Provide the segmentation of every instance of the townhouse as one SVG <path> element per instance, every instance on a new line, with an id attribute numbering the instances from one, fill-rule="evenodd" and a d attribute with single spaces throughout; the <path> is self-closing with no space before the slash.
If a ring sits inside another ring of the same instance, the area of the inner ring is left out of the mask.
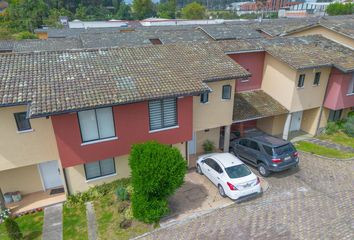
<path id="1" fill-rule="evenodd" d="M 146 47 L 81 50 L 0 54 L 0 101 L 0 129 L 2 133 L 0 141 L 0 181 L 3 192 L 19 191 L 23 194 L 64 186 L 68 194 L 86 190 L 91 186 L 129 176 L 128 156 L 132 144 L 155 140 L 178 148 L 187 161 L 190 151 L 187 142 L 193 140 L 193 134 L 200 131 L 208 135 L 210 129 L 231 124 L 232 108 L 232 90 L 236 80 L 250 75 L 247 71 L 224 55 L 223 51 L 215 45 L 199 44 L 178 44 Z M 228 119 L 220 121 L 216 119 L 207 124 L 208 117 L 202 108 L 209 104 L 200 102 L 201 95 L 210 94 L 209 105 L 223 106 L 217 114 L 228 114 Z M 227 110 L 223 105 L 231 105 Z"/>

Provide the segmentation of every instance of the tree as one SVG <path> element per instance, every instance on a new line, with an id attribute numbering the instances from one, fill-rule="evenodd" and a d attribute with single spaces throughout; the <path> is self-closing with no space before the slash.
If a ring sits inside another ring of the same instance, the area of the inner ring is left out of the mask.
<path id="1" fill-rule="evenodd" d="M 130 6 L 126 4 L 123 1 L 120 5 L 119 9 L 116 15 L 115 16 L 116 19 L 127 20 L 131 20 L 132 18 L 131 10 Z"/>
<path id="2" fill-rule="evenodd" d="M 176 190 L 179 187 L 183 184 L 184 178 L 186 172 L 187 166 L 186 162 L 178 149 L 153 141 L 144 143 L 133 145 L 129 159 L 129 164 L 131 168 L 131 179 L 134 192 L 131 199 L 132 203 L 132 208 L 134 217 L 147 223 L 158 222 L 162 216 L 168 212 L 168 204 L 167 200 Z"/>
<path id="3" fill-rule="evenodd" d="M 152 17 L 154 12 L 154 6 L 151 0 L 133 0 L 132 8 L 134 17 L 141 20 L 149 17 Z"/>
<path id="4" fill-rule="evenodd" d="M 349 15 L 354 13 L 354 3 L 341 3 L 337 2 L 329 4 L 326 10 L 326 13 L 332 16 L 337 15 Z"/>
<path id="5" fill-rule="evenodd" d="M 202 19 L 205 17 L 206 11 L 205 7 L 200 4 L 196 2 L 193 2 L 185 6 L 182 10 L 182 17 L 186 19 Z"/>
<path id="6" fill-rule="evenodd" d="M 157 13 L 158 17 L 162 18 L 173 19 L 175 18 L 176 14 L 176 0 L 170 0 L 166 2 L 158 4 L 157 10 L 158 9 Z"/>
<path id="7" fill-rule="evenodd" d="M 23 236 L 17 223 L 12 217 L 8 217 L 10 218 L 6 218 L 4 222 L 5 223 L 5 227 L 9 238 L 12 240 L 18 240 L 23 238 Z"/>
<path id="8" fill-rule="evenodd" d="M 56 28 L 60 28 L 63 27 L 59 21 L 59 17 L 62 16 L 66 16 L 70 18 L 72 17 L 72 13 L 68 10 L 63 8 L 59 9 L 54 8 L 49 11 L 49 16 L 43 21 L 45 25 Z"/>

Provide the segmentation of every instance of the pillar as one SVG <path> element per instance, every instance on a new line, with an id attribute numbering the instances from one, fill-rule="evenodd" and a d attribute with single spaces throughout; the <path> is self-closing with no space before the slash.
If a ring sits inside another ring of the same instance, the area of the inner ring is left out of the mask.
<path id="1" fill-rule="evenodd" d="M 231 125 L 227 125 L 229 126 L 225 126 L 224 129 L 224 152 L 229 152 L 230 135 L 231 129 Z"/>
<path id="2" fill-rule="evenodd" d="M 290 129 L 292 114 L 293 113 L 288 113 L 284 126 L 283 135 L 282 139 L 283 138 L 284 140 L 288 140 L 288 137 Z"/>

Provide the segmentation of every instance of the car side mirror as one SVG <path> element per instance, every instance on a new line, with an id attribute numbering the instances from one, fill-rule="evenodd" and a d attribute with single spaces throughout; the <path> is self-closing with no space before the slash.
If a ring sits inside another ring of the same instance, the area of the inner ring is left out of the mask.
<path id="1" fill-rule="evenodd" d="M 204 164 L 205 162 L 205 160 L 203 160 L 200 162 Z"/>

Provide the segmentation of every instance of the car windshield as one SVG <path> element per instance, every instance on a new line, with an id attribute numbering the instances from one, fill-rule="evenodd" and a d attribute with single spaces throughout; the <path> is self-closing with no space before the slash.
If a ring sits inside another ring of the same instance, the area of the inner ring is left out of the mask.
<path id="1" fill-rule="evenodd" d="M 251 172 L 247 166 L 243 164 L 239 164 L 241 165 L 236 165 L 231 167 L 225 168 L 226 171 L 228 175 L 231 179 L 244 177 L 250 175 L 251 173 Z"/>
<path id="2" fill-rule="evenodd" d="M 290 145 L 292 144 L 287 144 L 282 146 L 276 147 L 275 146 L 274 150 L 277 155 L 282 155 L 286 153 L 292 152 L 293 150 L 292 146 Z"/>

